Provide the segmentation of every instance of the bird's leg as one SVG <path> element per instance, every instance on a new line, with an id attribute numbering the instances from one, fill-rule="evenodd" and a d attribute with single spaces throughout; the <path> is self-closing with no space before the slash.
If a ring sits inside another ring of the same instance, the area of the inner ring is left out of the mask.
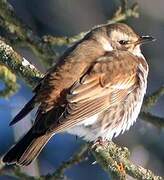
<path id="1" fill-rule="evenodd" d="M 107 146 L 109 142 L 108 140 L 101 137 L 98 137 L 98 139 L 96 139 L 91 147 L 91 149 L 93 149 L 97 146 L 99 145 L 104 147 L 108 147 Z"/>

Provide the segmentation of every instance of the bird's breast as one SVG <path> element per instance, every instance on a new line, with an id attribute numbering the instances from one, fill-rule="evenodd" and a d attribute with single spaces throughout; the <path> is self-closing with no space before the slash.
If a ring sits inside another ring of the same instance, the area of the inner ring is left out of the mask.
<path id="1" fill-rule="evenodd" d="M 130 128 L 136 120 L 139 114 L 141 108 L 147 85 L 147 80 L 148 68 L 144 68 L 147 67 L 140 64 L 139 65 L 138 77 L 139 79 L 139 84 L 134 90 L 132 93 L 130 93 L 124 102 L 119 102 L 119 103 L 100 113 L 86 119 L 76 126 L 68 130 L 69 133 L 74 134 L 83 138 L 88 141 L 93 141 L 97 139 L 99 137 L 101 137 L 105 139 L 109 139 L 109 140 L 119 135 L 119 134 L 124 132 Z"/>

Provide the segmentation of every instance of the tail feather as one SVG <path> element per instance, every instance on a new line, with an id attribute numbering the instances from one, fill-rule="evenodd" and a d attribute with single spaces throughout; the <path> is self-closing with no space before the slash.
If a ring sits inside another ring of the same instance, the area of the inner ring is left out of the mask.
<path id="1" fill-rule="evenodd" d="M 7 164 L 15 164 L 15 163 L 20 165 L 25 166 L 29 165 L 39 154 L 40 152 L 49 140 L 51 138 L 52 134 L 48 134 L 39 136 L 36 134 L 34 134 L 32 128 L 18 143 L 9 150 L 3 158 L 2 161 L 3 162 Z"/>
<path id="2" fill-rule="evenodd" d="M 35 106 L 35 97 L 37 96 L 33 96 L 32 98 L 23 108 L 14 118 L 10 123 L 9 125 L 11 126 L 12 125 L 24 118 Z"/>

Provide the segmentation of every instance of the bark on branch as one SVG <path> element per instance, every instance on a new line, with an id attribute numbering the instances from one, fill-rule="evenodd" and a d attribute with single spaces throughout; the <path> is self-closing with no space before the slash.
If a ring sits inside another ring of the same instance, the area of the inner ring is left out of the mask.
<path id="1" fill-rule="evenodd" d="M 26 47 L 30 47 L 37 57 L 39 57 L 45 65 L 50 66 L 54 60 L 56 58 L 57 54 L 52 47 L 52 46 L 47 43 L 46 43 L 38 36 L 26 25 L 16 16 L 14 11 L 11 5 L 5 0 L 0 0 L 0 26 L 3 28 L 12 35 L 13 35 L 12 38 L 9 36 L 7 36 L 8 39 L 13 41 L 13 44 L 20 45 L 25 44 Z"/>
<path id="2" fill-rule="evenodd" d="M 107 142 L 109 143 L 104 146 L 100 144 L 97 144 L 93 152 L 94 156 L 97 161 L 102 167 L 105 171 L 107 171 L 112 178 L 113 179 L 126 180 L 126 176 L 127 174 L 134 178 L 135 178 L 138 180 L 163 180 L 163 177 L 157 176 L 151 171 L 140 166 L 136 165 L 129 160 L 128 159 L 130 154 L 127 148 L 123 147 L 124 148 L 117 146 L 115 143 L 111 142 Z"/>
<path id="3" fill-rule="evenodd" d="M 31 86 L 35 86 L 36 84 L 40 79 L 43 75 L 43 74 L 36 69 L 32 64 L 23 57 L 22 57 L 15 51 L 14 51 L 12 47 L 8 45 L 1 39 L 0 40 L 0 63 L 5 65 L 7 67 L 14 73 L 19 77 L 21 77 L 27 84 Z"/>

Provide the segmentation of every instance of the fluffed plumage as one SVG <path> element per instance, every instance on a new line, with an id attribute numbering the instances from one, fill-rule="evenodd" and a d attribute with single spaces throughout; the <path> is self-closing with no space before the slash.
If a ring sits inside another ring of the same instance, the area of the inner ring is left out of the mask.
<path id="1" fill-rule="evenodd" d="M 20 120 L 34 108 L 39 103 L 36 119 L 32 127 L 26 135 L 14 146 L 10 150 L 3 158 L 3 163 L 16 163 L 20 165 L 28 165 L 34 159 L 35 159 L 45 145 L 52 136 L 57 133 L 66 131 L 72 134 L 78 135 L 88 141 L 94 141 L 100 137 L 104 139 L 110 139 L 114 136 L 118 135 L 126 130 L 131 126 L 138 116 L 146 89 L 147 82 L 148 66 L 138 46 L 140 38 L 131 28 L 124 24 L 113 24 L 99 27 L 94 29 L 79 42 L 71 48 L 61 57 L 59 62 L 47 73 L 43 79 L 34 90 L 35 95 L 18 114 L 10 124 L 13 124 Z M 128 44 L 122 44 L 121 40 L 128 41 Z"/>

